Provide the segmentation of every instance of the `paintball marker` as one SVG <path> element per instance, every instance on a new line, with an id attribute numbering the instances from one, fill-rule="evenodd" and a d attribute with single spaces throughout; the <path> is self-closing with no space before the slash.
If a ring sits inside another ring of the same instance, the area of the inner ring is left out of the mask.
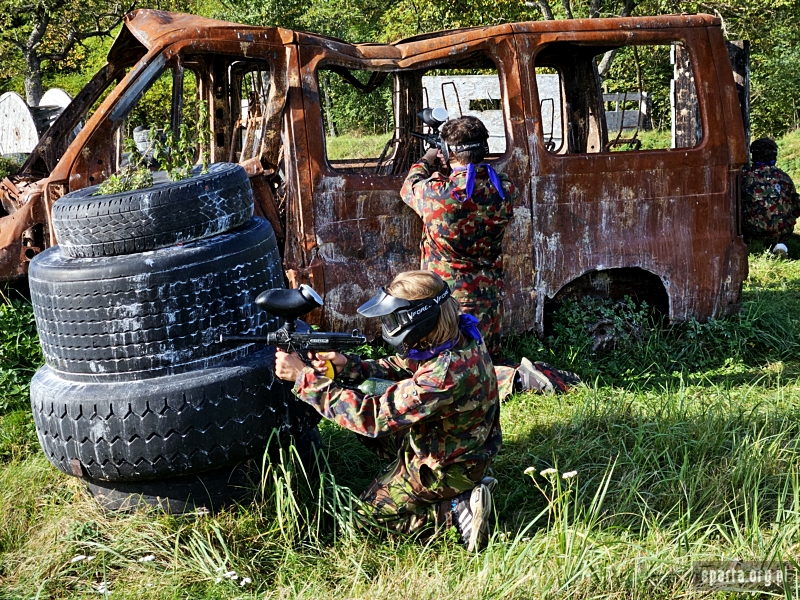
<path id="1" fill-rule="evenodd" d="M 429 134 L 423 134 L 411 132 L 412 136 L 419 138 L 425 141 L 430 148 L 437 147 L 442 153 L 445 163 L 449 163 L 449 150 L 447 144 L 443 141 L 439 132 L 439 128 L 448 118 L 448 114 L 445 108 L 426 108 L 417 113 L 417 117 L 432 130 Z"/>
<path id="2" fill-rule="evenodd" d="M 356 328 L 350 333 L 308 331 L 298 331 L 294 320 L 323 305 L 323 300 L 310 286 L 303 284 L 297 289 L 272 289 L 261 293 L 255 300 L 256 305 L 283 319 L 283 326 L 278 330 L 262 335 L 220 335 L 220 343 L 260 343 L 276 346 L 286 352 L 296 352 L 306 364 L 311 363 L 306 356 L 308 352 L 330 351 L 341 351 L 357 347 L 366 343 L 366 339 Z M 333 368 L 329 361 L 326 376 L 333 377 Z"/>

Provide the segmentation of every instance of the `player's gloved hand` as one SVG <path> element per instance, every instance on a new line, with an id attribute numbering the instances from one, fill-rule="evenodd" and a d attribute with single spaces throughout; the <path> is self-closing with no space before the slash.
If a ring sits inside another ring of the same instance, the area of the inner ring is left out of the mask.
<path id="1" fill-rule="evenodd" d="M 425 153 L 422 158 L 427 164 L 431 166 L 435 166 L 439 162 L 440 152 L 438 148 L 430 148 Z"/>

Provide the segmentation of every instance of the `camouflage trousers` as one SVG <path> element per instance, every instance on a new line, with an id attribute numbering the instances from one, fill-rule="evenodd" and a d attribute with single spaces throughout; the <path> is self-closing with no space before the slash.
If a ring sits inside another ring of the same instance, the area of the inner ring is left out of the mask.
<path id="1" fill-rule="evenodd" d="M 749 229 L 745 226 L 743 229 L 743 235 L 745 243 L 749 244 L 752 241 L 761 241 L 767 244 L 774 244 L 780 242 L 784 242 L 792 236 L 794 228 L 793 226 L 789 226 L 781 230 L 771 231 L 765 231 Z"/>
<path id="2" fill-rule="evenodd" d="M 396 532 L 407 534 L 421 532 L 427 529 L 431 535 L 452 526 L 451 500 L 460 494 L 473 489 L 480 481 L 488 467 L 489 461 L 471 461 L 462 465 L 454 465 L 447 469 L 443 480 L 434 482 L 433 472 L 425 465 L 418 473 L 408 468 L 405 458 L 408 444 L 405 431 L 380 438 L 370 438 L 359 435 L 359 440 L 369 449 L 382 458 L 393 460 L 361 495 L 361 500 L 372 507 L 372 515 L 378 523 Z"/>
<path id="3" fill-rule="evenodd" d="M 514 391 L 514 384 L 517 368 L 511 366 L 497 365 L 494 368 L 498 386 L 498 396 L 501 402 L 507 399 Z"/>

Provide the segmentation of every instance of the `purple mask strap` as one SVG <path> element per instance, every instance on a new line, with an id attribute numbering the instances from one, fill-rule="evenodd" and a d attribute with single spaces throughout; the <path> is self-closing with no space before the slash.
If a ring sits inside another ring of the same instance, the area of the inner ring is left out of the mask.
<path id="1" fill-rule="evenodd" d="M 505 199 L 505 195 L 502 184 L 499 177 L 493 168 L 489 164 L 483 163 L 482 167 L 483 166 L 486 168 L 491 182 L 497 191 L 501 199 Z"/>
<path id="2" fill-rule="evenodd" d="M 470 162 L 466 167 L 466 175 L 465 194 L 464 198 L 459 200 L 463 202 L 471 198 L 474 190 L 476 174 L 476 165 Z M 499 177 L 493 168 L 488 163 L 481 163 L 481 166 L 485 167 L 491 182 L 497 191 L 501 199 L 505 199 L 505 194 Z M 464 169 L 464 167 L 453 170 L 456 172 Z"/>
<path id="3" fill-rule="evenodd" d="M 455 346 L 459 338 L 455 338 L 447 341 L 435 347 L 424 350 L 416 349 L 410 349 L 405 357 L 412 360 L 421 361 L 427 360 Z"/>
<path id="4" fill-rule="evenodd" d="M 471 198 L 474 190 L 476 171 L 476 165 L 470 162 L 467 166 L 466 182 L 465 191 L 465 200 Z"/>

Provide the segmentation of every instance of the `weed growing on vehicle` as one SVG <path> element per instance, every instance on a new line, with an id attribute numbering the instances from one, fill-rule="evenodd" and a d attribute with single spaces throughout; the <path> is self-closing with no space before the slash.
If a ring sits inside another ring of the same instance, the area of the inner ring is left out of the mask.
<path id="1" fill-rule="evenodd" d="M 148 164 L 150 154 L 171 181 L 178 181 L 192 177 L 196 154 L 199 150 L 202 174 L 207 173 L 210 156 L 211 131 L 208 122 L 208 107 L 204 100 L 198 103 L 198 119 L 194 129 L 185 123 L 181 123 L 177 134 L 170 128 L 160 128 L 153 123 L 149 129 L 149 144 L 145 152 L 140 152 L 132 138 L 125 138 L 124 149 L 128 153 L 130 162 L 100 184 L 94 195 L 105 195 L 142 189 L 153 186 L 153 176 Z"/>
<path id="2" fill-rule="evenodd" d="M 193 130 L 187 123 L 181 123 L 177 134 L 170 128 L 164 129 L 164 140 L 157 136 L 154 138 L 153 157 L 158 163 L 161 170 L 165 171 L 171 181 L 178 181 L 189 178 L 193 175 L 195 156 L 199 146 L 201 162 L 201 173 L 206 173 L 208 169 L 209 153 L 211 134 L 208 122 L 208 110 L 206 101 L 199 101 L 198 106 L 198 120 Z M 156 128 L 151 127 L 151 133 Z"/>
<path id="3" fill-rule="evenodd" d="M 94 196 L 120 193 L 149 187 L 153 186 L 153 176 L 147 165 L 146 152 L 140 153 L 133 139 L 128 137 L 124 141 L 124 151 L 129 155 L 129 163 L 111 175 L 100 184 L 95 192 Z"/>

